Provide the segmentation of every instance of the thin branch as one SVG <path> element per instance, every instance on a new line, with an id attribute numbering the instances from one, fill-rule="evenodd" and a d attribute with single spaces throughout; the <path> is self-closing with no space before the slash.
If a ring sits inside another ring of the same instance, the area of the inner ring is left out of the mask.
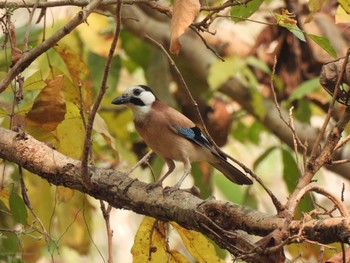
<path id="1" fill-rule="evenodd" d="M 94 0 L 87 5 L 84 9 L 78 12 L 76 16 L 71 19 L 68 23 L 58 30 L 50 37 L 32 49 L 28 52 L 23 54 L 20 59 L 16 62 L 6 75 L 0 82 L 0 93 L 2 93 L 13 80 L 16 76 L 24 70 L 38 57 L 52 47 L 61 39 L 70 33 L 74 29 L 79 25 L 84 22 L 85 22 L 90 13 L 96 8 L 97 8 L 102 0 Z"/>
<path id="2" fill-rule="evenodd" d="M 333 96 L 325 119 L 319 133 L 311 153 L 310 155 L 309 162 L 313 162 L 316 157 L 319 150 L 320 144 L 324 136 L 326 129 L 331 118 L 334 110 L 334 106 L 336 101 L 339 90 L 339 88 L 343 80 L 343 78 L 349 58 L 350 54 L 350 47 L 347 51 L 342 67 L 335 86 Z"/>
<path id="3" fill-rule="evenodd" d="M 298 194 L 292 203 L 289 204 L 288 209 L 289 214 L 294 214 L 296 208 L 299 203 L 304 195 L 309 192 L 315 192 L 324 196 L 333 202 L 336 207 L 337 207 L 339 211 L 342 216 L 347 217 L 349 216 L 347 209 L 341 200 L 331 193 L 323 188 L 320 187 L 312 184 L 309 184 L 298 192 Z"/>
<path id="4" fill-rule="evenodd" d="M 115 33 L 109 52 L 106 63 L 103 77 L 102 82 L 99 93 L 89 115 L 86 128 L 86 132 L 84 144 L 82 163 L 82 176 L 85 182 L 89 187 L 90 183 L 90 179 L 88 176 L 88 165 L 91 149 L 92 143 L 91 139 L 94 120 L 97 112 L 99 108 L 103 97 L 107 89 L 107 82 L 110 69 L 119 37 L 121 28 L 121 8 L 122 4 L 121 0 L 117 2 L 115 13 L 116 11 L 116 24 Z"/>

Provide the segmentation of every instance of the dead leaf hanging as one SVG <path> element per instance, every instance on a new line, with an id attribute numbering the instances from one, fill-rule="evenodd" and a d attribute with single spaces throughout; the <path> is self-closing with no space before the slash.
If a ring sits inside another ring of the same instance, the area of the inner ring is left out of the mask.
<path id="1" fill-rule="evenodd" d="M 199 13 L 200 9 L 200 4 L 198 0 L 175 0 L 174 2 L 172 22 L 171 23 L 170 48 L 170 52 L 177 55 L 180 51 L 181 45 L 179 41 L 179 38 L 186 30 L 191 24 Z"/>

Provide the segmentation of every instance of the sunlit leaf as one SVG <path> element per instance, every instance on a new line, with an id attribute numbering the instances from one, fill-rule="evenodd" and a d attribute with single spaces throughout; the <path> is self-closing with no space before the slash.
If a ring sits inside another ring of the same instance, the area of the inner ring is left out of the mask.
<path id="1" fill-rule="evenodd" d="M 346 13 L 350 14 L 350 4 L 348 0 L 337 0 L 338 2 L 341 6 L 346 12 Z"/>
<path id="2" fill-rule="evenodd" d="M 337 8 L 336 14 L 335 17 L 335 22 L 336 24 L 343 23 L 349 23 L 350 21 L 350 15 L 339 5 Z"/>
<path id="3" fill-rule="evenodd" d="M 64 45 L 60 44 L 61 45 L 55 46 L 55 50 L 60 56 L 63 60 L 69 72 L 70 80 L 73 82 L 70 88 L 74 90 L 75 97 L 72 98 L 76 99 L 73 102 L 77 105 L 82 104 L 85 112 L 89 111 L 91 106 L 93 102 L 93 84 L 91 75 L 90 70 L 87 65 L 80 56 L 72 51 L 69 46 Z"/>
<path id="4" fill-rule="evenodd" d="M 325 0 L 309 0 L 308 3 L 308 7 L 310 11 L 310 13 L 305 21 L 305 23 L 306 23 L 310 22 L 313 18 L 313 15 L 318 12 L 321 8 L 321 6 L 327 1 Z"/>
<path id="5" fill-rule="evenodd" d="M 212 243 L 202 234 L 196 231 L 186 229 L 174 222 L 169 223 L 176 229 L 185 245 L 190 254 L 194 257 L 197 262 L 202 263 L 211 263 L 218 262 L 223 263 L 224 261 L 217 256 L 215 249 Z"/>
<path id="6" fill-rule="evenodd" d="M 173 13 L 171 24 L 170 43 L 170 51 L 174 54 L 178 54 L 180 50 L 181 46 L 180 41 L 179 43 L 179 38 L 191 24 L 199 13 L 200 9 L 200 4 L 199 0 L 174 0 Z"/>
<path id="7" fill-rule="evenodd" d="M 264 101 L 262 96 L 259 92 L 255 91 L 251 91 L 251 102 L 253 106 L 254 111 L 257 116 L 262 119 L 263 118 L 265 117 L 266 113 L 266 108 L 264 104 Z"/>
<path id="8" fill-rule="evenodd" d="M 42 78 L 42 73 L 39 71 L 37 71 L 29 77 L 25 79 L 24 86 L 24 90 L 28 91 L 31 90 L 40 90 L 46 86 L 47 84 Z"/>
<path id="9" fill-rule="evenodd" d="M 93 129 L 97 132 L 102 135 L 102 136 L 110 147 L 112 147 L 116 152 L 117 150 L 115 147 L 115 140 L 113 136 L 110 133 L 107 125 L 103 118 L 98 114 L 96 114 L 94 122 Z"/>
<path id="10" fill-rule="evenodd" d="M 174 255 L 174 250 L 169 250 L 167 242 L 166 237 L 163 232 L 165 227 L 163 222 L 158 222 L 153 218 L 149 217 L 145 217 L 141 223 L 135 237 L 133 246 L 131 250 L 133 257 L 133 263 L 137 263 L 152 262 L 156 263 L 161 262 L 166 262 L 177 263 L 188 262 L 184 256 L 180 256 L 176 251 Z"/>
<path id="11" fill-rule="evenodd" d="M 34 102 L 32 108 L 25 117 L 26 125 L 38 127 L 45 129 L 47 131 L 51 131 L 55 130 L 58 125 L 63 121 L 66 113 L 66 105 L 65 100 L 62 94 L 63 80 L 64 78 L 61 74 L 54 79 L 47 82 L 47 86 L 39 93 Z"/>
<path id="12" fill-rule="evenodd" d="M 244 4 L 236 5 L 232 7 L 231 8 L 231 17 L 234 22 L 238 22 L 244 20 L 248 18 L 258 10 L 261 5 L 264 1 L 265 0 L 251 0 L 253 1 L 248 1 L 248 3 Z"/>
<path id="13" fill-rule="evenodd" d="M 291 14 L 286 10 L 285 10 L 281 13 L 283 14 L 274 14 L 276 20 L 278 25 L 283 27 L 290 31 L 293 34 L 300 40 L 304 42 L 306 42 L 305 35 L 304 37 L 304 32 L 297 26 L 296 21 L 293 15 Z"/>
<path id="14" fill-rule="evenodd" d="M 208 82 L 211 88 L 211 89 L 215 90 L 218 88 L 229 79 L 229 78 L 234 77 L 247 66 L 247 65 L 246 61 L 238 57 L 229 57 L 224 59 L 226 60 L 224 61 L 218 60 L 212 64 L 209 70 L 208 78 Z"/>
<path id="15" fill-rule="evenodd" d="M 67 111 L 65 120 L 57 127 L 56 132 L 56 137 L 60 142 L 59 147 L 56 149 L 60 152 L 72 158 L 79 159 L 81 158 L 84 143 L 85 133 L 85 128 L 81 119 L 79 110 L 77 106 L 72 103 L 67 103 Z"/>
<path id="16" fill-rule="evenodd" d="M 9 201 L 10 195 L 9 191 L 5 188 L 1 188 L 3 189 L 0 189 L 0 199 L 7 208 L 9 208 Z"/>
<path id="17" fill-rule="evenodd" d="M 96 54 L 100 56 L 107 57 L 109 52 L 114 35 L 114 27 L 110 20 L 109 20 L 107 16 L 98 14 L 93 12 L 88 18 L 86 23 L 84 23 L 77 28 L 80 37 L 84 44 L 84 46 Z M 119 50 L 120 40 L 114 53 L 116 54 Z"/>
<path id="18" fill-rule="evenodd" d="M 302 83 L 295 89 L 293 91 L 290 95 L 288 99 L 289 102 L 300 99 L 304 97 L 309 94 L 315 90 L 320 88 L 321 86 L 319 82 L 319 78 L 312 78 L 314 79 L 310 79 Z"/>
<path id="19" fill-rule="evenodd" d="M 18 194 L 13 191 L 12 191 L 10 196 L 9 201 L 10 210 L 15 221 L 25 226 L 27 223 L 28 214 L 27 213 L 26 206 L 23 200 Z"/>
<path id="20" fill-rule="evenodd" d="M 325 37 L 318 36 L 311 34 L 307 34 L 308 37 L 312 40 L 324 50 L 330 55 L 334 58 L 338 57 L 337 56 L 337 54 L 335 50 L 331 44 L 330 43 L 329 39 Z"/>

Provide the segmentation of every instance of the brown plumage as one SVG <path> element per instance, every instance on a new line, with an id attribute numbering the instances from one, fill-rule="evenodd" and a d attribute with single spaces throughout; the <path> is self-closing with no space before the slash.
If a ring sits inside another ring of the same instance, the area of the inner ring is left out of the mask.
<path id="1" fill-rule="evenodd" d="M 251 180 L 234 166 L 227 162 L 226 157 L 218 152 L 194 123 L 181 113 L 159 101 L 150 89 L 145 86 L 134 86 L 126 90 L 123 95 L 113 100 L 112 104 L 125 104 L 133 111 L 135 127 L 140 136 L 144 139 L 145 143 L 157 154 L 165 160 L 169 169 L 165 175 L 159 180 L 160 184 L 175 168 L 174 160 L 184 163 L 184 174 L 175 187 L 179 187 L 183 181 L 190 172 L 192 162 L 205 161 L 211 164 L 233 182 L 237 184 L 252 184 Z"/>

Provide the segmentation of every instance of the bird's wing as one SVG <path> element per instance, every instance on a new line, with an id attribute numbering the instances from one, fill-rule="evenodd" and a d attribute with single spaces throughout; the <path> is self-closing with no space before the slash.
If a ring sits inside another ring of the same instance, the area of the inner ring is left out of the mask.
<path id="1" fill-rule="evenodd" d="M 189 119 L 181 113 L 172 108 L 168 107 L 166 116 L 168 116 L 168 120 L 170 124 L 172 130 L 174 130 L 177 134 L 198 145 L 207 148 L 213 154 L 221 159 L 226 160 L 226 157 L 222 155 L 216 150 L 211 142 L 207 138 L 203 132 Z"/>

